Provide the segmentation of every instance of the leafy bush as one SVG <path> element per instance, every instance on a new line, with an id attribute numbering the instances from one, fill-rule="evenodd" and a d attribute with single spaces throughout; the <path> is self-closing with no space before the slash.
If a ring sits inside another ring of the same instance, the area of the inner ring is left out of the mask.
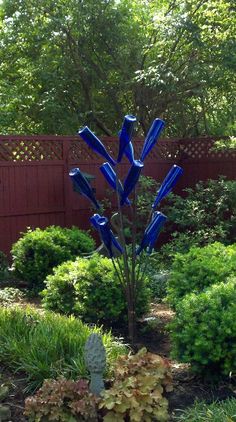
<path id="1" fill-rule="evenodd" d="M 0 252 L 0 280 L 4 280 L 9 277 L 8 268 L 8 261 L 6 256 L 1 250 Z"/>
<path id="2" fill-rule="evenodd" d="M 191 248 L 189 252 L 185 254 L 176 254 L 176 256 L 172 266 L 167 291 L 168 293 L 167 298 L 170 304 L 174 306 L 188 293 L 199 293 L 204 289 L 211 285 L 225 280 L 230 275 L 236 272 L 236 244 L 229 246 L 225 246 L 222 244 L 217 242 L 202 248 L 198 247 Z"/>
<path id="3" fill-rule="evenodd" d="M 62 264 L 54 269 L 54 273 L 46 278 L 46 288 L 42 293 L 44 306 L 48 309 L 66 314 L 73 314 L 82 318 L 87 322 L 97 323 L 97 321 L 108 324 L 114 323 L 123 319 L 126 314 L 126 301 L 120 284 L 113 267 L 112 261 L 108 258 L 95 254 L 90 259 L 82 258 L 77 258 L 75 262 L 70 261 Z M 139 289 L 139 295 L 137 299 L 137 311 L 139 317 L 148 310 L 149 291 L 144 283 Z"/>
<path id="4" fill-rule="evenodd" d="M 163 396 L 163 391 L 171 391 L 172 387 L 170 373 L 167 362 L 159 356 L 147 352 L 146 349 L 141 349 L 136 355 L 122 356 L 118 359 L 114 366 L 114 381 L 111 388 L 102 392 L 102 400 L 98 408 L 105 409 L 106 413 L 103 419 L 105 422 L 122 421 L 127 420 L 139 422 L 151 421 L 153 419 L 164 422 L 168 420 L 168 402 Z"/>
<path id="5" fill-rule="evenodd" d="M 20 301 L 24 298 L 24 294 L 20 289 L 11 287 L 5 287 L 5 288 L 0 290 L 0 305 L 3 306 L 8 306 L 15 303 L 16 301 Z"/>
<path id="6" fill-rule="evenodd" d="M 179 232 L 175 232 L 171 235 L 171 239 L 166 243 L 162 245 L 158 252 L 158 267 L 165 271 L 170 270 L 171 267 L 177 253 L 186 254 L 193 246 L 198 247 L 200 244 L 202 247 L 215 242 L 215 236 L 211 236 L 210 232 L 200 231 L 193 233 L 189 231 L 183 232 L 185 233 Z"/>
<path id="7" fill-rule="evenodd" d="M 160 271 L 151 277 L 150 281 L 148 285 L 151 291 L 152 297 L 154 299 L 159 301 L 165 298 L 167 293 L 167 287 L 169 276 L 169 272 L 167 271 Z"/>
<path id="8" fill-rule="evenodd" d="M 0 308 L 0 363 L 7 364 L 7 367 L 21 373 L 27 374 L 28 390 L 36 389 L 42 385 L 44 379 L 55 378 L 62 376 L 74 378 L 81 376 L 86 378 L 87 372 L 83 356 L 85 343 L 89 335 L 93 332 L 101 332 L 101 329 L 96 327 L 91 328 L 84 324 L 79 320 L 73 317 L 67 317 L 49 312 L 41 313 L 29 308 L 25 310 L 18 308 Z M 113 338 L 110 333 L 103 333 L 103 341 L 107 354 L 108 370 L 110 363 L 114 361 L 118 355 L 125 353 L 125 347 Z"/>
<path id="9" fill-rule="evenodd" d="M 97 420 L 96 398 L 89 392 L 87 380 L 77 380 L 79 381 L 68 380 L 62 378 L 58 380 L 45 380 L 42 387 L 37 392 L 34 396 L 27 398 L 25 402 L 25 415 L 29 417 L 29 421 L 61 421 L 72 421 L 70 422 L 81 421 L 96 422 Z"/>
<path id="10" fill-rule="evenodd" d="M 222 374 L 227 375 L 236 371 L 236 287 L 236 278 L 232 278 L 228 281 L 213 285 L 203 292 L 198 294 L 193 293 L 188 295 L 177 305 L 176 312 L 176 317 L 170 325 L 171 331 L 171 337 L 173 344 L 173 351 L 172 356 L 185 363 L 191 363 L 194 371 L 205 373 L 209 372 L 215 376 Z"/>
<path id="11" fill-rule="evenodd" d="M 93 250 L 95 245 L 93 240 L 88 233 L 82 231 L 75 227 L 70 229 L 55 226 L 51 226 L 43 230 L 38 228 L 34 230 L 29 229 L 12 247 L 13 262 L 13 266 L 16 276 L 29 283 L 29 287 L 32 288 L 39 289 L 43 287 L 43 282 L 47 275 L 51 273 L 53 268 L 61 263 L 70 259 L 74 259 L 79 255 L 89 253 Z"/>
<path id="12" fill-rule="evenodd" d="M 189 408 L 184 411 L 178 416 L 173 419 L 177 422 L 224 422 L 222 421 L 235 422 L 236 420 L 236 399 L 232 398 L 220 402 L 216 402 L 209 404 L 200 401 L 195 403 L 193 407 Z"/>
<path id="13" fill-rule="evenodd" d="M 166 227 L 170 233 L 174 233 L 175 238 L 177 233 L 183 233 L 187 231 L 194 234 L 195 239 L 199 242 L 198 244 L 202 246 L 215 241 L 219 241 L 228 244 L 236 242 L 236 181 L 226 180 L 223 176 L 216 180 L 209 180 L 205 182 L 200 182 L 196 184 L 195 188 L 188 188 L 184 190 L 186 196 L 182 197 L 176 195 L 170 194 L 166 203 L 162 211 L 167 214 L 169 223 Z"/>

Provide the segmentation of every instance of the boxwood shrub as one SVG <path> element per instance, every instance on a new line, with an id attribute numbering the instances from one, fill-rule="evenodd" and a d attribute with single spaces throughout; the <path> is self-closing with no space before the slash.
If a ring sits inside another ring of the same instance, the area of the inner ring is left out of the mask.
<path id="1" fill-rule="evenodd" d="M 211 286 L 203 292 L 198 294 L 193 293 L 188 295 L 177 305 L 175 318 L 170 325 L 173 346 L 172 357 L 186 363 L 191 363 L 194 371 L 206 374 L 209 373 L 216 377 L 219 375 L 229 375 L 230 372 L 235 373 L 236 368 L 236 279 L 232 277 L 226 282 L 222 282 Z"/>
<path id="2" fill-rule="evenodd" d="M 126 318 L 126 304 L 125 297 L 114 270 L 111 259 L 95 254 L 90 259 L 82 258 L 77 258 L 74 262 L 70 261 L 62 264 L 53 270 L 53 274 L 48 276 L 45 281 L 46 287 L 42 293 L 44 307 L 48 309 L 66 314 L 72 314 L 80 317 L 85 321 L 91 323 L 103 323 L 109 325 L 118 322 L 120 322 Z M 149 299 L 149 291 L 145 282 L 138 288 L 137 307 L 137 314 L 140 318 L 148 309 Z"/>
<path id="3" fill-rule="evenodd" d="M 206 288 L 213 284 L 224 281 L 230 275 L 236 273 L 236 244 L 226 246 L 218 242 L 202 247 L 192 247 L 189 252 L 185 254 L 177 254 L 174 260 L 168 282 L 167 293 L 167 299 L 173 307 L 188 293 L 197 293 L 201 292 Z"/>
<path id="4" fill-rule="evenodd" d="M 29 287 L 38 290 L 42 289 L 44 281 L 47 275 L 51 273 L 53 268 L 61 263 L 70 259 L 74 259 L 79 255 L 89 253 L 93 250 L 95 246 L 94 241 L 89 234 L 75 227 L 70 229 L 57 226 L 50 226 L 43 230 L 39 228 L 32 230 L 30 229 L 12 246 L 13 266 L 16 276 L 29 283 Z"/>

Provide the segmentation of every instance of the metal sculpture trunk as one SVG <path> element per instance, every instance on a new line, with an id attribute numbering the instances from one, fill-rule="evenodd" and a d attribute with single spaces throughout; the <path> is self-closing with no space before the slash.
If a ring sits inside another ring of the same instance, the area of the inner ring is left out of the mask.
<path id="1" fill-rule="evenodd" d="M 112 262 L 121 286 L 126 297 L 128 313 L 128 327 L 129 337 L 132 344 L 135 342 L 136 332 L 136 300 L 137 292 L 146 270 L 147 266 L 147 258 L 152 252 L 163 225 L 168 218 L 160 212 L 155 210 L 161 201 L 172 189 L 183 172 L 182 168 L 176 165 L 172 167 L 158 190 L 154 203 L 150 207 L 150 212 L 146 227 L 141 242 L 137 246 L 137 194 L 136 187 L 141 173 L 144 167 L 145 158 L 156 144 L 165 124 L 161 119 L 155 119 L 151 126 L 144 143 L 142 151 L 139 159 L 134 159 L 134 151 L 132 143 L 132 137 L 136 120 L 134 116 L 127 115 L 124 119 L 122 127 L 119 136 L 119 152 L 116 162 L 108 153 L 105 147 L 99 139 L 86 127 L 80 130 L 79 134 L 86 143 L 96 152 L 107 160 L 100 168 L 108 184 L 116 191 L 117 203 L 117 211 L 119 219 L 116 229 L 116 234 L 113 233 L 111 225 L 107 218 L 97 213 L 91 217 L 91 223 L 98 232 L 102 242 L 105 247 Z M 70 173 L 71 178 L 75 181 L 83 194 L 89 199 L 98 211 L 100 207 L 92 191 L 82 178 L 81 173 L 79 169 L 73 169 Z M 124 207 L 128 207 L 132 217 L 132 235 L 130 245 L 127 244 L 125 235 L 124 212 Z M 125 155 L 131 164 L 127 175 L 123 183 L 119 178 L 119 164 Z"/>

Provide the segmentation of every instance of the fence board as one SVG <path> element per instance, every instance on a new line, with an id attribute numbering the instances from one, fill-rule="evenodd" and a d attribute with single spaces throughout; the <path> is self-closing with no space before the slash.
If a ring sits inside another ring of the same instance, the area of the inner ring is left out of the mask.
<path id="1" fill-rule="evenodd" d="M 78 137 L 58 136 L 6 136 L 0 136 L 0 249 L 9 254 L 12 244 L 20 237 L 20 232 L 25 231 L 27 227 L 45 227 L 52 224 L 66 226 L 76 225 L 85 229 L 89 228 L 88 220 L 91 213 L 90 205 L 87 200 L 73 191 L 71 182 L 68 176 L 69 170 L 74 167 L 80 167 L 83 172 L 95 175 L 93 186 L 96 190 L 97 199 L 103 199 L 108 186 L 98 167 L 105 161 L 91 151 Z M 228 152 L 213 151 L 214 139 L 210 138 L 202 138 L 198 139 L 164 139 L 159 141 L 157 146 L 148 156 L 145 161 L 144 174 L 154 177 L 158 181 L 162 181 L 173 163 L 182 165 L 184 169 L 184 175 L 180 180 L 177 189 L 178 193 L 187 186 L 193 186 L 197 181 L 217 178 L 221 174 L 231 179 L 236 179 L 236 151 Z M 118 153 L 118 142 L 116 138 L 103 138 L 104 142 L 112 156 L 116 157 Z M 138 138 L 135 142 L 135 156 L 139 157 L 144 141 Z M 129 164 L 127 161 L 120 166 L 119 175 L 124 178 L 129 168 Z"/>

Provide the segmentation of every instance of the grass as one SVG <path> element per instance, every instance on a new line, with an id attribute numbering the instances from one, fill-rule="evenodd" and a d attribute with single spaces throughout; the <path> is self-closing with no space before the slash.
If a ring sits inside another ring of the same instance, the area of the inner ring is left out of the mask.
<path id="1" fill-rule="evenodd" d="M 126 352 L 125 346 L 113 338 L 110 333 L 102 333 L 101 328 L 93 327 L 83 324 L 80 320 L 73 317 L 67 317 L 49 312 L 41 313 L 29 307 L 25 309 L 21 309 L 17 308 L 0 308 L 0 363 L 6 364 L 8 368 L 20 373 L 26 374 L 27 386 L 27 391 L 33 391 L 41 386 L 44 379 L 52 378 L 56 378 L 61 375 L 72 378 L 88 376 L 83 356 L 84 345 L 89 335 L 93 332 L 101 333 L 103 337 L 103 342 L 106 349 L 108 366 L 117 358 L 117 356 Z"/>
<path id="2" fill-rule="evenodd" d="M 210 405 L 200 401 L 195 403 L 193 407 L 189 408 L 179 415 L 174 418 L 175 421 L 182 422 L 236 422 L 236 399 L 231 398 L 221 402 L 215 402 L 210 404 Z"/>

